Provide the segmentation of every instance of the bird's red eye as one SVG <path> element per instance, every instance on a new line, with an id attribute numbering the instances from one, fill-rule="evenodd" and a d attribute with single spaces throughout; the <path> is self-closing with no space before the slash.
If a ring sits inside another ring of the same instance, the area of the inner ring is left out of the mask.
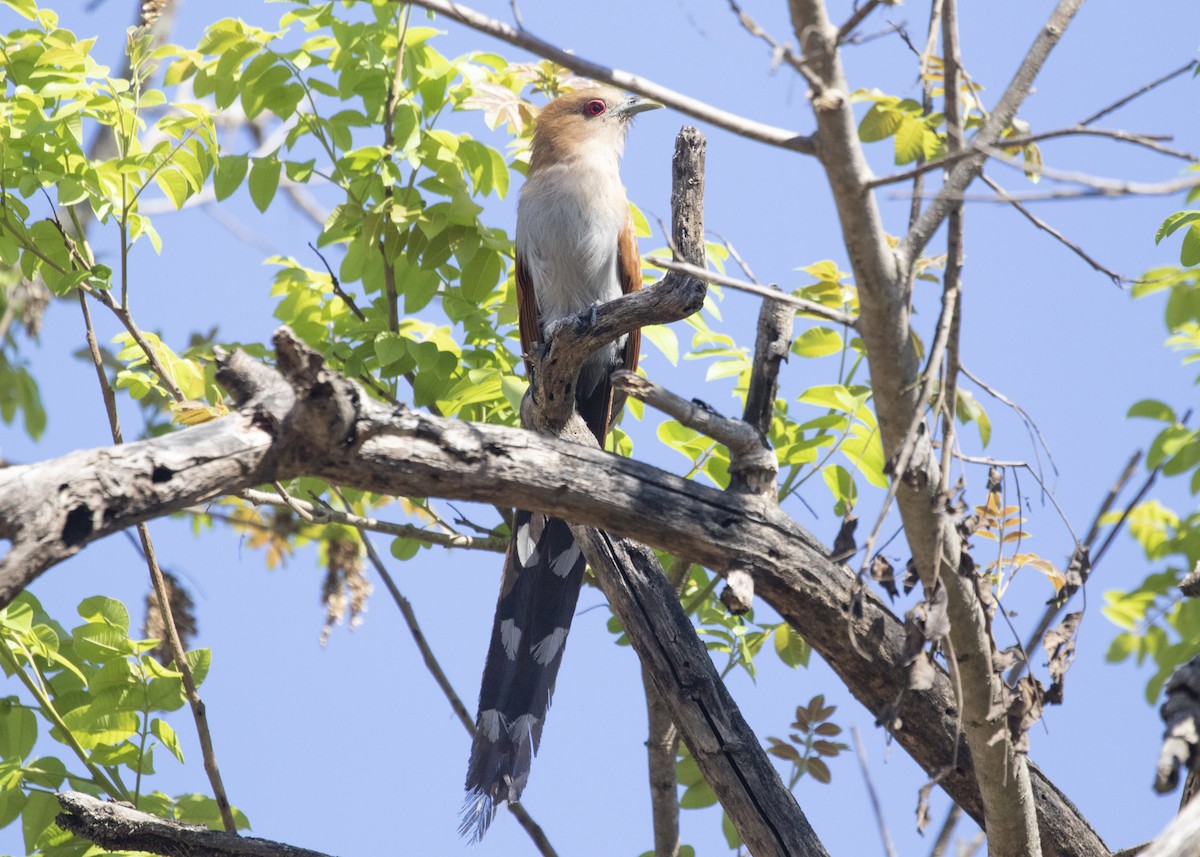
<path id="1" fill-rule="evenodd" d="M 588 102 L 585 106 L 585 113 L 590 116 L 598 116 L 606 112 L 607 106 L 603 100 L 595 99 Z"/>

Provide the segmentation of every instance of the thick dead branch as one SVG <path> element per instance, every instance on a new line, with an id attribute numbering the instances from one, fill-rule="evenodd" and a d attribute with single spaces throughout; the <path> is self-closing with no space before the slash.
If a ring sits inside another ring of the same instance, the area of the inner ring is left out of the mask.
<path id="1" fill-rule="evenodd" d="M 1200 742 L 1200 659 L 1195 658 L 1176 669 L 1166 684 L 1165 699 L 1160 711 L 1166 727 L 1157 767 L 1154 787 L 1158 793 L 1168 793 L 1178 786 L 1181 773 L 1187 775 L 1189 783 L 1194 783 L 1200 760 L 1198 749 Z M 1188 804 L 1192 795 L 1186 786 L 1180 808 Z"/>
<path id="2" fill-rule="evenodd" d="M 792 344 L 795 313 L 785 302 L 768 300 L 761 306 L 757 322 L 755 350 L 743 417 L 744 421 L 753 426 L 765 437 L 770 433 L 775 411 L 775 402 L 779 386 L 778 377 L 781 366 L 788 358 Z"/>
<path id="3" fill-rule="evenodd" d="M 524 28 L 518 29 L 451 0 L 413 0 L 414 4 L 433 11 L 466 26 L 550 60 L 581 75 L 651 98 L 688 116 L 753 140 L 805 154 L 813 154 L 813 141 L 811 137 L 739 116 L 673 90 L 632 73 L 607 67 L 569 52 L 534 35 Z"/>
<path id="4" fill-rule="evenodd" d="M 828 550 L 776 506 L 695 483 L 638 462 L 513 428 L 467 423 L 376 403 L 326 369 L 284 330 L 275 339 L 288 377 L 240 353 L 223 358 L 220 376 L 240 410 L 223 419 L 163 437 L 105 449 L 79 451 L 59 459 L 0 470 L 0 535 L 14 544 L 0 563 L 0 607 L 48 568 L 92 542 L 144 520 L 174 513 L 213 496 L 304 474 L 345 486 L 400 496 L 433 496 L 514 506 L 554 514 L 690 558 L 717 571 L 749 570 L 757 592 L 824 657 L 853 693 L 877 718 L 890 711 L 896 698 L 905 636 L 903 625 L 871 591 L 858 595 L 853 575 L 828 560 Z M 956 705 L 948 676 L 938 668 L 930 690 L 906 693 L 893 736 L 927 772 L 938 771 L 952 755 Z M 1108 850 L 1071 803 L 1031 765 L 1044 852 L 1059 855 L 1108 855 Z M 940 781 L 942 788 L 978 822 L 984 816 L 968 753 L 960 749 L 957 768 Z M 846 621 L 852 621 L 863 657 L 846 646 Z M 861 616 L 848 620 L 845 612 L 854 597 L 860 597 Z"/>
<path id="5" fill-rule="evenodd" d="M 126 804 L 108 802 L 82 793 L 68 792 L 56 795 L 64 811 L 56 819 L 59 826 L 106 849 L 120 851 L 139 851 L 171 857 L 189 857 L 196 854 L 211 857 L 328 857 L 322 853 L 268 840 L 212 830 L 200 825 L 185 824 L 160 818 L 135 809 Z"/>
<path id="6" fill-rule="evenodd" d="M 572 525 L 571 530 L 638 654 L 654 678 L 655 684 L 706 780 L 710 783 L 745 843 L 756 856 L 827 854 L 791 793 L 787 790 L 726 688 L 704 646 L 691 625 L 651 549 L 589 527 Z M 577 418 L 574 432 L 586 439 L 586 427 Z"/>
<path id="7" fill-rule="evenodd" d="M 680 848 L 677 760 L 680 740 L 680 733 L 671 716 L 671 712 L 656 687 L 649 668 L 643 666 L 641 672 L 647 707 L 648 735 L 646 744 L 654 839 L 654 857 L 678 857 Z M 686 584 L 692 565 L 688 560 L 676 557 L 665 573 L 678 598 Z"/>

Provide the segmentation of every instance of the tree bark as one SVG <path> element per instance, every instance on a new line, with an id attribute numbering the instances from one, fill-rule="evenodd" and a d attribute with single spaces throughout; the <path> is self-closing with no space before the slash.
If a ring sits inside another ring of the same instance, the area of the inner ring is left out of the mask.
<path id="1" fill-rule="evenodd" d="M 220 375 L 240 409 L 222 420 L 118 447 L 79 451 L 55 460 L 0 469 L 0 536 L 13 542 L 0 564 L 0 607 L 6 604 L 41 573 L 96 540 L 143 521 L 175 513 L 204 500 L 265 483 L 309 474 L 348 487 L 395 495 L 470 500 L 549 513 L 691 558 L 717 571 L 749 570 L 757 594 L 781 614 L 829 663 L 851 691 L 876 717 L 888 721 L 905 682 L 899 665 L 906 639 L 903 624 L 872 591 L 861 593 L 861 615 L 850 617 L 849 606 L 859 592 L 852 574 L 828 560 L 828 550 L 776 506 L 757 497 L 732 495 L 638 462 L 518 429 L 467 423 L 376 403 L 347 381 L 321 368 L 319 359 L 282 330 L 277 334 L 278 372 L 239 352 L 223 358 Z M 950 679 L 939 669 L 930 690 L 903 694 L 893 735 L 926 771 L 939 771 L 953 756 L 956 709 Z M 1031 775 L 1044 852 L 1057 855 L 1109 855 L 1109 850 L 1069 801 L 1031 764 Z M 984 818 L 969 754 L 960 748 L 957 766 L 939 785 L 978 822 Z M 858 650 L 847 643 L 853 632 Z"/>

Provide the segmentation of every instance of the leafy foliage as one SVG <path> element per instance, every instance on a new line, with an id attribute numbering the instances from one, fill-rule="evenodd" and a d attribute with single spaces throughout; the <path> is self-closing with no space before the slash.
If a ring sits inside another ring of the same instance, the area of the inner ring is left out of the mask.
<path id="1" fill-rule="evenodd" d="M 1182 515 L 1152 498 L 1131 509 L 1127 528 L 1155 569 L 1132 589 L 1105 591 L 1104 615 L 1120 629 L 1107 651 L 1109 661 L 1119 662 L 1133 657 L 1140 665 L 1148 659 L 1156 666 L 1145 688 L 1147 700 L 1153 704 L 1173 670 L 1200 651 L 1200 606 L 1194 598 L 1180 598 L 1178 584 L 1200 564 L 1200 511 Z M 1145 458 L 1145 467 L 1169 477 L 1187 477 L 1191 495 L 1200 492 L 1200 432 L 1187 426 L 1188 415 L 1179 415 L 1168 403 L 1148 398 L 1131 405 L 1127 416 L 1159 424 Z M 1166 291 L 1165 323 L 1169 333 L 1167 346 L 1183 353 L 1183 365 L 1193 364 L 1200 355 L 1200 277 L 1195 269 L 1166 268 L 1149 271 L 1134 288 L 1136 298 Z M 1168 218 L 1160 228 L 1157 241 L 1194 221 L 1181 212 Z"/>
<path id="2" fill-rule="evenodd" d="M 120 602 L 101 596 L 86 598 L 77 608 L 83 622 L 68 630 L 49 617 L 35 598 L 25 592 L 0 612 L 0 664 L 6 677 L 18 681 L 24 691 L 0 699 L 0 828 L 21 819 L 27 854 L 51 857 L 103 853 L 88 843 L 77 840 L 53 823 L 59 807 L 51 792 L 67 788 L 130 803 L 164 817 L 221 828 L 221 819 L 214 800 L 201 794 L 171 796 L 145 789 L 143 781 L 155 772 L 155 751 L 159 746 L 183 764 L 184 758 L 176 733 L 166 716 L 187 703 L 180 672 L 149 655 L 159 642 L 155 639 L 141 640 L 130 636 L 128 612 Z M 188 652 L 186 657 L 198 685 L 206 677 L 212 657 L 207 649 Z M 240 826 L 249 826 L 243 815 L 234 814 Z"/>

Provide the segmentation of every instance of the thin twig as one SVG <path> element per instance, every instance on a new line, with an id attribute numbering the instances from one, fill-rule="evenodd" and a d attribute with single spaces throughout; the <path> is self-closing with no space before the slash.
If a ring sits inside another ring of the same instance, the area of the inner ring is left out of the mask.
<path id="1" fill-rule="evenodd" d="M 1041 465 L 1041 457 L 1038 451 L 1039 445 L 1044 451 L 1052 471 L 1057 478 L 1058 470 L 1053 455 L 1042 433 L 1033 419 L 1021 406 L 971 372 L 965 365 L 960 367 L 962 373 L 982 390 L 1014 411 L 1022 421 L 1033 442 L 1033 450 L 1040 470 Z"/>
<path id="2" fill-rule="evenodd" d="M 441 14 L 466 26 L 531 52 L 579 74 L 653 99 L 684 114 L 753 140 L 804 154 L 815 154 L 813 137 L 762 123 L 719 109 L 705 102 L 680 93 L 635 74 L 605 66 L 568 52 L 553 44 L 535 36 L 526 29 L 518 29 L 450 0 L 413 0 L 414 4 Z"/>
<path id="3" fill-rule="evenodd" d="M 316 254 L 326 268 L 334 292 L 346 305 L 360 321 L 365 321 L 366 317 L 353 298 L 341 288 L 340 279 L 336 276 L 325 257 L 311 241 L 307 246 Z"/>
<path id="4" fill-rule="evenodd" d="M 951 843 L 955 827 L 962 815 L 962 811 L 958 804 L 951 802 L 950 808 L 931 849 L 929 857 L 945 857 L 947 850 Z"/>
<path id="5" fill-rule="evenodd" d="M 840 45 L 846 42 L 856 28 L 879 4 L 882 0 L 869 0 L 856 8 L 852 14 L 842 26 L 838 30 L 836 38 L 836 44 Z"/>
<path id="6" fill-rule="evenodd" d="M 1084 136 L 1101 137 L 1138 145 L 1168 156 L 1194 163 L 1200 159 L 1196 154 L 1162 145 L 1160 137 L 1129 132 L 1117 129 L 1097 129 L 1074 125 L 1040 133 L 1002 138 L 996 142 L 996 146 L 1004 149 L 1019 148 L 1041 141 L 1068 136 Z M 874 178 L 864 182 L 864 188 L 868 190 L 887 185 L 906 181 L 938 168 L 949 166 L 988 150 L 973 143 L 959 151 L 935 160 L 922 163 L 909 169 Z"/>
<path id="7" fill-rule="evenodd" d="M 1125 507 L 1117 521 L 1109 531 L 1102 546 L 1093 554 L 1090 549 L 1099 532 L 1102 518 L 1106 515 L 1116 496 L 1132 476 L 1132 471 L 1140 454 L 1139 452 L 1128 464 L 1102 503 L 1085 540 L 1080 549 L 1086 551 L 1090 562 L 1089 579 L 1095 572 L 1098 565 L 1136 507 L 1150 490 L 1157 478 L 1161 468 L 1153 469 L 1141 487 Z M 1025 650 L 1034 649 L 1066 605 L 1066 599 L 1059 603 L 1056 598 L 1047 607 L 1037 626 L 1027 639 Z M 1009 684 L 1014 684 L 1028 664 L 1018 662 L 1012 668 L 1007 677 Z"/>
<path id="8" fill-rule="evenodd" d="M 1132 93 L 1116 101 L 1081 121 L 1081 125 L 1086 126 L 1127 104 L 1138 97 L 1175 78 L 1193 69 L 1196 65 L 1196 60 L 1189 60 L 1187 63 L 1159 78 L 1141 87 Z"/>
<path id="9" fill-rule="evenodd" d="M 198 692 L 171 609 L 165 581 L 146 524 L 138 523 L 137 529 L 144 557 L 147 563 L 166 631 L 169 650 L 179 672 L 194 718 L 206 773 L 209 779 L 225 830 L 236 835 L 237 828 L 220 774 L 212 743 L 205 706 Z M 96 339 L 85 295 L 80 290 L 79 299 L 85 323 L 88 348 L 97 374 L 109 421 L 110 432 L 115 445 L 123 444 L 123 437 L 116 411 L 115 398 L 103 367 L 103 358 Z M 124 308 L 119 308 L 122 313 L 129 314 Z"/>
<path id="10" fill-rule="evenodd" d="M 868 794 L 869 799 L 881 837 L 885 853 L 890 857 L 898 857 L 892 841 L 884 818 L 881 804 L 870 774 L 866 752 L 858 727 L 853 725 L 851 731 L 860 768 Z"/>
<path id="11" fill-rule="evenodd" d="M 959 452 L 954 456 L 964 462 L 992 467 L 1013 468 L 1021 468 L 1027 470 L 1040 486 L 1046 498 L 1050 501 L 1074 542 L 1078 545 L 1078 540 L 1067 516 L 1057 501 L 1053 492 L 1045 483 L 1038 473 L 1036 468 L 1026 461 L 1001 460 L 983 456 L 974 456 Z"/>
<path id="12" fill-rule="evenodd" d="M 1039 218 L 1018 200 L 1014 198 L 1001 186 L 985 174 L 981 173 L 980 177 L 982 181 L 990 187 L 1004 200 L 1010 203 L 1021 214 L 1038 228 L 1046 232 L 1065 246 L 1095 270 L 1109 277 L 1115 285 L 1120 286 L 1133 281 L 1115 272 L 1098 262 L 1079 246 L 1065 236 L 1055 228 Z"/>
<path id="13" fill-rule="evenodd" d="M 368 538 L 360 531 L 360 536 L 370 561 L 376 570 L 400 612 L 421 655 L 427 669 L 438 685 L 457 718 L 469 735 L 474 736 L 476 727 L 466 707 L 454 689 L 427 641 L 410 602 L 402 594 Z M 542 829 L 520 804 L 508 803 L 507 807 L 530 837 L 538 851 L 544 857 L 556 857 L 556 853 Z"/>
<path id="14" fill-rule="evenodd" d="M 1022 60 L 1020 66 L 993 110 L 984 121 L 975 139 L 985 145 L 996 145 L 1031 90 L 1038 75 L 1052 51 L 1082 4 L 1083 0 L 1060 0 L 1038 33 L 1033 44 Z M 953 168 L 944 183 L 942 190 L 922 213 L 918 221 L 899 242 L 895 253 L 901 260 L 916 259 L 941 225 L 951 206 L 975 177 L 982 161 L 967 159 Z"/>
<path id="15" fill-rule="evenodd" d="M 793 52 L 790 47 L 777 40 L 743 10 L 735 0 L 727 0 L 728 5 L 737 17 L 740 24 L 749 34 L 763 41 L 771 47 L 773 58 L 783 61 L 801 75 L 808 83 L 814 95 L 818 95 L 824 91 L 824 85 L 816 74 L 805 64 L 804 60 Z"/>
<path id="16" fill-rule="evenodd" d="M 723 275 L 692 264 L 670 260 L 658 257 L 646 257 L 645 261 L 652 266 L 688 275 L 700 280 L 755 295 L 792 306 L 803 312 L 852 327 L 856 325 L 857 317 L 825 306 L 816 302 L 796 297 L 788 293 L 774 290 L 769 286 L 763 286 Z"/>
<path id="17" fill-rule="evenodd" d="M 414 525 L 394 523 L 322 506 L 289 496 L 286 500 L 272 493 L 248 489 L 236 495 L 255 505 L 270 505 L 290 508 L 309 522 L 317 524 L 340 524 L 368 531 L 372 531 L 450 548 L 460 548 L 503 553 L 507 548 L 507 539 L 496 535 L 475 537 L 454 533 L 431 532 Z M 200 510 L 205 514 L 211 514 L 205 510 Z"/>
<path id="18" fill-rule="evenodd" d="M 394 132 L 396 111 L 403 93 L 403 70 L 406 45 L 405 37 L 410 18 L 411 6 L 403 4 L 398 16 L 397 48 L 394 69 L 389 81 L 383 116 L 384 148 L 386 162 L 394 166 L 395 162 L 394 154 L 395 142 Z M 397 286 L 395 268 L 385 249 L 385 241 L 381 238 L 377 246 L 383 262 L 384 284 L 384 294 L 388 317 L 388 329 L 395 334 L 399 326 Z M 385 209 L 385 215 L 390 215 L 395 193 L 392 180 L 385 180 L 383 189 Z"/>

